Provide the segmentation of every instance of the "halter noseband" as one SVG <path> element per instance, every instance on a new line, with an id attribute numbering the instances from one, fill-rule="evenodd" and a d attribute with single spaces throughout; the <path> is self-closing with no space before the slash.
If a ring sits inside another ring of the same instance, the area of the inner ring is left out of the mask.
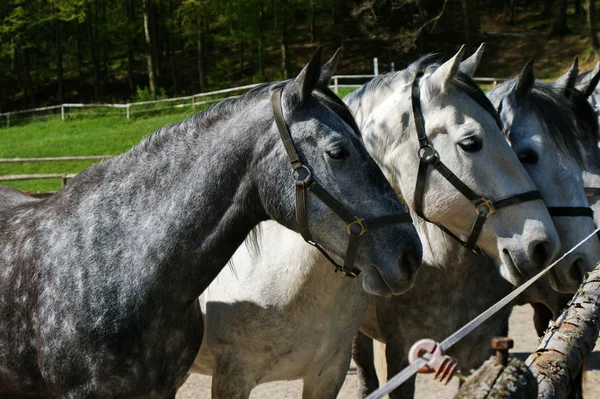
<path id="1" fill-rule="evenodd" d="M 412 84 L 411 96 L 413 115 L 420 148 L 418 149 L 419 166 L 414 197 L 415 212 L 426 221 L 435 224 L 447 234 L 475 253 L 480 252 L 476 245 L 479 236 L 487 218 L 502 208 L 534 200 L 542 199 L 541 193 L 537 190 L 530 191 L 510 196 L 493 201 L 478 195 L 449 170 L 440 159 L 439 155 L 428 138 L 425 128 L 425 123 L 421 108 L 419 84 L 424 72 L 418 72 Z M 435 169 L 462 194 L 473 203 L 477 217 L 474 222 L 469 236 L 466 242 L 461 240 L 458 236 L 440 223 L 434 222 L 425 217 L 423 211 L 423 202 L 427 171 L 430 165 Z"/>
<path id="2" fill-rule="evenodd" d="M 352 214 L 339 202 L 333 197 L 317 182 L 313 180 L 311 171 L 309 167 L 301 163 L 283 115 L 281 100 L 282 87 L 272 91 L 271 102 L 275 121 L 287 154 L 292 167 L 292 177 L 295 187 L 296 219 L 298 230 L 306 242 L 315 247 L 335 266 L 335 272 L 340 271 L 349 277 L 355 278 L 361 271 L 354 267 L 354 263 L 360 237 L 368 231 L 388 225 L 399 223 L 412 223 L 412 219 L 408 213 L 386 216 L 370 219 L 361 218 Z M 349 238 L 344 265 L 339 265 L 318 243 L 313 240 L 309 230 L 306 206 L 306 199 L 307 193 L 312 193 L 327 206 L 332 210 L 346 223 L 346 227 Z"/>

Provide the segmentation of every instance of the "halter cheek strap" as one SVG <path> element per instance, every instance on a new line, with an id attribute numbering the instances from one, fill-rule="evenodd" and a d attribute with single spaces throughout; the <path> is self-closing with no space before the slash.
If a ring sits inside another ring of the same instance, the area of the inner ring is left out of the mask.
<path id="1" fill-rule="evenodd" d="M 413 81 L 411 89 L 411 98 L 414 121 L 420 148 L 418 149 L 419 165 L 417 179 L 413 200 L 415 211 L 420 217 L 429 222 L 437 225 L 440 229 L 459 242 L 468 249 L 476 253 L 480 252 L 476 245 L 486 219 L 502 208 L 534 200 L 542 200 L 540 191 L 534 190 L 510 196 L 493 201 L 479 195 L 472 190 L 445 166 L 426 133 L 425 124 L 421 106 L 419 84 L 424 72 L 419 72 Z M 423 201 L 426 184 L 427 172 L 430 166 L 436 170 L 451 184 L 473 204 L 475 208 L 476 217 L 471 229 L 471 232 L 466 242 L 462 240 L 454 233 L 440 223 L 434 222 L 425 217 L 423 210 Z"/>
<path id="2" fill-rule="evenodd" d="M 360 237 L 368 231 L 392 224 L 403 223 L 412 223 L 412 219 L 408 213 L 386 216 L 370 219 L 361 218 L 352 214 L 338 201 L 332 196 L 317 182 L 313 179 L 311 169 L 301 162 L 284 118 L 281 102 L 282 88 L 278 88 L 272 91 L 271 101 L 275 122 L 292 168 L 292 178 L 295 188 L 296 218 L 297 229 L 307 243 L 317 248 L 335 267 L 335 272 L 340 271 L 349 277 L 355 278 L 360 272 L 354 265 Z M 346 224 L 346 228 L 349 238 L 344 261 L 344 265 L 340 265 L 327 253 L 323 247 L 313 240 L 309 228 L 306 201 L 307 193 L 312 193 L 322 202 L 339 216 Z"/>

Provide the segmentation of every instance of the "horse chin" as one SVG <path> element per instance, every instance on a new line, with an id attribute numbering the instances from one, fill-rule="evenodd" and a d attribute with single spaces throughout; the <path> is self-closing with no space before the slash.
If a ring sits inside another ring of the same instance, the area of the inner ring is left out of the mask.
<path id="1" fill-rule="evenodd" d="M 386 297 L 403 294 L 414 286 L 415 279 L 414 278 L 409 281 L 399 283 L 397 282 L 391 286 L 386 282 L 381 273 L 376 267 L 371 265 L 361 272 L 363 288 L 367 293 L 374 295 Z"/>

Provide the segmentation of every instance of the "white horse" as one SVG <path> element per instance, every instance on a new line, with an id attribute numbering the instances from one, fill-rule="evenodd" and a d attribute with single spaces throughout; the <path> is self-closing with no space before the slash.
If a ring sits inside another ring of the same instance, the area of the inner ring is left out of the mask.
<path id="1" fill-rule="evenodd" d="M 246 245 L 240 247 L 233 258 L 233 268 L 223 271 L 200 299 L 206 318 L 205 341 L 191 372 L 213 373 L 213 397 L 246 398 L 256 384 L 276 380 L 304 379 L 303 398 L 335 397 L 344 380 L 350 362 L 352 340 L 367 310 L 369 299 L 356 281 L 343 278 L 336 280 L 326 279 L 332 270 L 325 258 L 304 242 L 300 236 L 275 223 L 263 223 L 257 236 L 258 250 L 254 251 Z M 422 108 L 430 137 L 442 160 L 472 190 L 493 200 L 536 189 L 503 137 L 494 117 L 493 107 L 469 77 L 457 72 L 463 55 L 463 49 L 441 67 L 426 59 L 420 60 L 403 71 L 374 79 L 348 100 L 361 125 L 367 147 L 397 191 L 411 207 L 418 167 L 418 145 L 410 100 L 411 82 L 417 73 L 424 72 L 420 87 Z M 525 202 L 500 210 L 486 221 L 476 242 L 479 249 L 492 255 L 491 270 L 497 263 L 506 278 L 516 283 L 537 270 L 557 254 L 559 247 L 558 236 L 542 201 Z M 424 212 L 431 221 L 442 224 L 464 240 L 471 234 L 475 213 L 475 205 L 446 180 L 430 171 L 424 193 Z M 414 215 L 416 226 L 428 241 L 423 248 L 429 263 L 434 266 L 457 255 L 445 247 L 461 246 L 435 226 L 427 224 Z M 469 58 L 462 66 L 468 69 L 475 60 Z M 436 249 L 448 254 L 441 257 Z M 462 250 L 467 257 L 472 252 Z M 431 267 L 434 276 L 439 271 Z"/>
<path id="2" fill-rule="evenodd" d="M 408 366 L 407 354 L 413 342 L 425 336 L 441 341 L 510 292 L 512 288 L 494 270 L 492 260 L 483 256 L 476 256 L 466 253 L 457 243 L 448 243 L 446 249 L 437 247 L 434 253 L 448 255 L 437 265 L 444 271 L 435 273 L 425 266 L 421 269 L 414 288 L 399 298 L 376 298 L 371 306 L 355 342 L 355 357 L 364 394 L 378 387 L 368 340 L 364 334 L 386 343 L 386 357 L 389 377 Z M 515 79 L 489 93 L 496 103 L 503 103 L 499 114 L 503 128 L 512 146 L 554 213 L 574 211 L 589 211 L 582 180 L 581 153 L 578 146 L 578 133 L 570 107 L 562 93 L 543 83 L 535 81 L 531 64 Z M 505 335 L 510 311 L 508 306 L 452 348 L 448 353 L 457 358 L 465 371 L 478 366 L 489 356 L 489 340 L 495 335 Z M 578 286 L 581 279 L 580 273 L 593 268 L 600 254 L 600 242 L 591 240 L 579 250 L 559 264 L 561 271 L 555 278 L 560 285 L 568 284 L 569 288 Z M 567 244 L 566 250 L 595 229 L 591 217 L 556 216 L 552 219 L 561 227 L 560 236 Z M 516 301 L 520 303 L 538 302 L 555 311 L 562 306 L 565 295 L 551 291 L 549 281 L 543 280 Z M 395 390 L 391 397 L 396 398 L 412 397 L 414 393 L 414 379 Z M 429 235 L 426 240 L 415 220 L 416 226 L 425 248 L 440 243 Z M 428 258 L 424 256 L 424 265 L 430 265 Z M 532 106 L 532 102 L 541 104 L 543 108 Z"/>

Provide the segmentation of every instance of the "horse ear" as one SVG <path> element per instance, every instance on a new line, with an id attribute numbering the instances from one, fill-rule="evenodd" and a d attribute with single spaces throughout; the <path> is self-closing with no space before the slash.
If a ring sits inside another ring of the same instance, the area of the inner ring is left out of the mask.
<path id="1" fill-rule="evenodd" d="M 321 87 L 328 87 L 329 82 L 342 58 L 342 53 L 343 51 L 341 46 L 336 51 L 334 55 L 321 67 L 321 71 L 319 79 L 317 84 Z"/>
<path id="2" fill-rule="evenodd" d="M 522 98 L 532 89 L 535 83 L 535 77 L 533 69 L 534 60 L 530 60 L 525 66 L 517 79 L 517 83 L 515 91 L 517 99 Z"/>
<path id="3" fill-rule="evenodd" d="M 556 80 L 552 85 L 556 87 L 564 93 L 568 90 L 574 89 L 577 77 L 579 73 L 578 61 L 578 57 L 575 57 L 573 62 L 569 70 L 563 75 Z"/>
<path id="4" fill-rule="evenodd" d="M 485 43 L 482 43 L 473 55 L 472 55 L 460 63 L 459 70 L 469 76 L 473 77 L 479 65 L 484 52 L 485 47 Z"/>
<path id="5" fill-rule="evenodd" d="M 430 75 L 429 82 L 435 87 L 439 88 L 440 92 L 445 92 L 456 75 L 457 73 L 464 54 L 464 44 L 457 53 L 449 60 L 440 66 L 434 73 Z"/>
<path id="6" fill-rule="evenodd" d="M 586 98 L 590 97 L 595 90 L 600 80 L 600 62 L 598 62 L 592 72 L 593 76 L 591 79 L 581 90 Z"/>
<path id="7" fill-rule="evenodd" d="M 295 79 L 295 83 L 300 87 L 301 101 L 303 101 L 309 97 L 319 80 L 321 72 L 321 60 L 323 47 L 321 46 L 316 49 L 307 65 L 306 65 Z"/>

